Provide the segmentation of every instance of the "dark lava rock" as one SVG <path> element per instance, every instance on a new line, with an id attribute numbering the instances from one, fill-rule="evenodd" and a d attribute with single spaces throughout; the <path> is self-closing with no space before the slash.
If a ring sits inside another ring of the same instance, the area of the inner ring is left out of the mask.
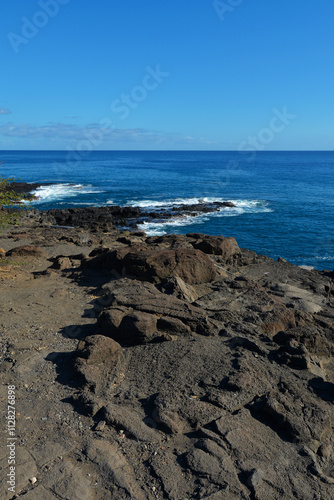
<path id="1" fill-rule="evenodd" d="M 136 229 L 138 224 L 145 222 L 163 222 L 175 218 L 179 218 L 185 216 L 195 216 L 204 213 L 216 212 L 228 207 L 234 207 L 233 202 L 218 202 L 208 203 L 204 202 L 191 205 L 183 205 L 168 207 L 162 207 L 161 209 L 150 212 L 139 207 L 126 207 L 114 206 L 92 207 L 77 207 L 65 209 L 54 209 L 40 212 L 40 216 L 43 221 L 63 226 L 73 226 L 90 227 L 91 230 L 98 229 L 108 231 L 108 224 L 112 224 L 118 227 L 124 227 Z"/>
<path id="2" fill-rule="evenodd" d="M 192 284 L 205 283 L 212 282 L 216 277 L 216 272 L 215 267 L 211 260 L 201 251 L 193 249 L 177 249 L 173 250 L 149 249 L 145 246 L 138 246 L 135 251 L 133 247 L 126 247 L 111 251 L 102 248 L 97 256 L 96 253 L 91 254 L 92 259 L 85 262 L 82 267 L 113 270 L 123 276 L 129 276 L 141 280 L 157 283 L 166 278 L 171 277 L 180 277 L 185 283 Z"/>
<path id="3" fill-rule="evenodd" d="M 120 342 L 128 344 L 144 343 L 164 334 L 179 335 L 183 336 L 191 330 L 202 335 L 214 335 L 217 331 L 217 327 L 214 321 L 210 320 L 205 312 L 199 307 L 192 306 L 172 296 L 166 295 L 158 291 L 154 285 L 124 278 L 104 286 L 109 296 L 109 307 L 100 314 L 98 321 L 102 334 L 116 339 Z M 139 316 L 139 311 L 146 314 Z"/>
<path id="4" fill-rule="evenodd" d="M 27 194 L 37 189 L 42 186 L 46 186 L 50 184 L 31 183 L 21 182 L 10 182 L 9 186 L 11 190 L 15 192 L 16 193 L 23 194 Z"/>
<path id="5" fill-rule="evenodd" d="M 154 253 L 146 258 L 146 265 L 150 280 L 157 281 L 171 276 L 181 278 L 184 282 L 189 284 L 206 283 L 213 281 L 216 277 L 215 267 L 208 257 L 202 251 L 186 249 L 178 249 L 174 250 L 168 250 Z"/>
<path id="6" fill-rule="evenodd" d="M 48 219 L 53 218 L 55 224 L 63 226 L 77 226 L 90 227 L 93 229 L 102 224 L 104 225 L 108 223 L 119 225 L 124 225 L 126 220 L 132 220 L 136 218 L 140 215 L 140 209 L 135 207 L 129 207 L 110 206 L 106 207 L 81 207 L 65 209 L 52 209 L 42 213 Z"/>
<path id="7" fill-rule="evenodd" d="M 92 335 L 79 342 L 75 356 L 75 360 L 74 367 L 77 374 L 82 381 L 82 385 L 89 391 L 93 392 L 95 397 L 89 397 L 90 407 L 90 411 L 93 415 L 103 405 L 99 403 L 99 398 L 103 398 L 108 397 L 117 380 L 119 379 L 121 372 L 124 368 L 124 358 L 121 346 L 111 338 L 99 335 Z"/>
<path id="8" fill-rule="evenodd" d="M 196 241 L 192 242 L 193 248 L 198 249 L 207 254 L 220 255 L 226 263 L 233 263 L 241 256 L 241 252 L 235 238 L 231 237 L 214 236 L 206 235 L 198 233 L 189 233 L 187 236 L 191 238 L 195 238 Z"/>

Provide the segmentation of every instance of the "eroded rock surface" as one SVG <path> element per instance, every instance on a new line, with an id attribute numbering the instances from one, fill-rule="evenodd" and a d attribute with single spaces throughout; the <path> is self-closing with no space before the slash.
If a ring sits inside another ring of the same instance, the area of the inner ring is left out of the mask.
<path id="1" fill-rule="evenodd" d="M 277 262 L 238 247 L 234 239 L 197 234 L 148 237 L 141 233 L 121 234 L 118 230 L 105 227 L 95 231 L 46 227 L 31 223 L 0 238 L 0 247 L 6 251 L 6 259 L 0 273 L 2 297 L 1 308 L 1 401 L 5 412 L 7 384 L 14 384 L 17 392 L 17 496 L 26 500 L 79 498 L 92 499 L 191 499 L 268 499 L 331 500 L 334 496 L 333 406 L 334 402 L 334 336 L 333 279 L 330 273 L 301 269 L 281 260 Z M 5 498 L 15 498 L 6 488 L 7 448 L 0 448 L 1 486 Z M 22 239 L 42 250 L 28 255 L 12 249 L 22 244 Z"/>

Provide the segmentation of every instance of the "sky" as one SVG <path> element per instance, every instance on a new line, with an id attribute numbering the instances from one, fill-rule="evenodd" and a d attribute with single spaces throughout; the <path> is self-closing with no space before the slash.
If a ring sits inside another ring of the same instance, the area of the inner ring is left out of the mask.
<path id="1" fill-rule="evenodd" d="M 334 150 L 334 32 L 333 28 L 334 4 L 333 0 L 123 0 L 12 0 L 3 4 L 0 21 L 0 57 L 2 68 L 0 100 L 0 150 L 293 150 Z"/>

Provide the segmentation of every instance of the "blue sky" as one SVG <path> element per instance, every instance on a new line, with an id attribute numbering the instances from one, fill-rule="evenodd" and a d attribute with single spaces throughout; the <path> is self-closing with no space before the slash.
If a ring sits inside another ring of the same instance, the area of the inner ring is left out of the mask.
<path id="1" fill-rule="evenodd" d="M 3 4 L 0 22 L 2 71 L 0 101 L 0 149 L 141 149 L 264 150 L 334 150 L 334 59 L 333 0 L 144 0 L 101 0 L 97 2 L 77 0 L 12 0 Z"/>

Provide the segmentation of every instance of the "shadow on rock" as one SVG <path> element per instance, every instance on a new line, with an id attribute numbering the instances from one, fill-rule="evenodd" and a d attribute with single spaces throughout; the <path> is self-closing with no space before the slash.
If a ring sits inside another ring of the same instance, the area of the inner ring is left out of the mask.
<path id="1" fill-rule="evenodd" d="M 309 386 L 317 396 L 318 396 L 325 401 L 332 402 L 334 402 L 334 384 L 329 382 L 324 381 L 321 377 L 317 377 L 312 379 L 309 381 Z"/>

